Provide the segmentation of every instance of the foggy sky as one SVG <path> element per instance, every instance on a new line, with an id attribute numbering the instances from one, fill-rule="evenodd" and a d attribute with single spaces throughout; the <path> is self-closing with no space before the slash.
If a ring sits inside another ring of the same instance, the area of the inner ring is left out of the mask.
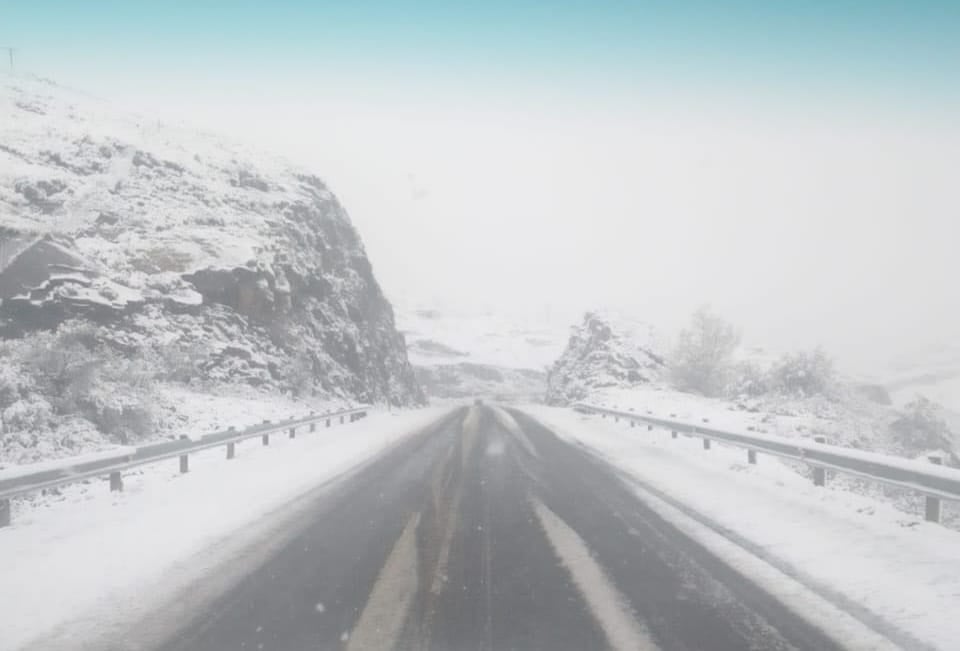
<path id="1" fill-rule="evenodd" d="M 361 231 L 380 282 L 394 301 L 450 304 L 519 312 L 549 305 L 564 311 L 618 306 L 671 329 L 704 302 L 740 325 L 748 342 L 785 348 L 821 345 L 853 363 L 870 367 L 923 344 L 953 339 L 960 326 L 960 298 L 954 286 L 960 233 L 960 110 L 957 12 L 940 3 L 892 4 L 869 14 L 874 3 L 819 6 L 835 13 L 823 22 L 816 12 L 757 12 L 715 16 L 691 11 L 621 16 L 612 5 L 597 10 L 575 2 L 553 17 L 521 4 L 492 3 L 475 16 L 446 14 L 430 3 L 411 3 L 412 14 L 316 10 L 290 2 L 277 14 L 217 14 L 207 2 L 193 23 L 157 11 L 148 31 L 133 13 L 71 16 L 66 4 L 58 5 L 41 26 L 32 24 L 23 5 L 18 29 L 0 35 L 20 47 L 23 68 L 99 94 L 146 113 L 205 127 L 286 155 L 326 178 Z M 90 33 L 71 31 L 68 49 L 58 37 L 72 19 L 90 18 Z M 110 34 L 128 45 L 136 40 L 138 25 L 145 44 L 111 57 Z M 241 41 L 254 26 L 267 28 L 266 40 Z"/>

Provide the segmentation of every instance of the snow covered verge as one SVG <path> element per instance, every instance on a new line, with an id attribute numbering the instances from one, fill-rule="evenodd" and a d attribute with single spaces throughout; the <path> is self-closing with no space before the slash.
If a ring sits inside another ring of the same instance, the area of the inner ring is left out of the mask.
<path id="1" fill-rule="evenodd" d="M 947 464 L 960 463 L 960 447 L 943 408 L 923 398 L 895 407 L 883 385 L 866 383 L 837 372 L 830 357 L 820 350 L 777 355 L 761 349 L 740 347 L 736 338 L 729 350 L 718 350 L 709 344 L 717 335 L 708 328 L 725 326 L 722 321 L 710 315 L 703 317 L 708 329 L 703 338 L 707 343 L 688 344 L 681 350 L 694 358 L 697 372 L 713 376 L 707 391 L 684 386 L 683 363 L 691 361 L 678 354 L 680 347 L 671 345 L 647 325 L 603 312 L 588 313 L 581 324 L 575 327 L 567 348 L 550 370 L 546 403 L 560 406 L 580 401 L 667 418 L 710 420 L 711 424 L 791 437 L 824 436 L 831 444 L 924 460 L 935 453 Z"/>
<path id="2" fill-rule="evenodd" d="M 662 431 L 652 431 L 556 408 L 535 406 L 524 409 L 565 439 L 584 446 L 623 471 L 635 483 L 639 497 L 650 494 L 680 509 L 835 603 L 855 613 L 875 627 L 887 628 L 921 643 L 920 648 L 953 649 L 960 636 L 960 622 L 951 614 L 960 611 L 960 533 L 897 510 L 890 504 L 851 492 L 819 488 L 776 459 L 760 455 L 759 465 L 747 465 L 745 451 L 716 444 L 709 452 L 702 449 L 699 439 L 673 439 Z M 944 504 L 946 515 L 957 511 L 956 505 Z"/>
<path id="3" fill-rule="evenodd" d="M 276 395 L 245 385 L 196 387 L 173 383 L 159 383 L 149 391 L 150 435 L 127 441 L 134 445 L 187 436 L 193 438 L 234 427 L 238 430 L 261 423 L 265 418 L 273 421 L 306 416 L 311 412 L 335 411 L 352 407 L 357 403 L 348 400 L 324 397 Z M 113 449 L 121 444 L 114 432 L 103 432 L 93 423 L 78 415 L 60 416 L 41 396 L 32 396 L 29 400 L 16 403 L 2 414 L 6 429 L 0 437 L 0 470 Z M 14 428 L 12 414 L 31 416 L 24 419 L 22 430 Z"/>
<path id="4" fill-rule="evenodd" d="M 126 475 L 124 493 L 110 493 L 105 481 L 93 481 L 66 487 L 60 496 L 17 508 L 12 527 L 0 529 L 0 596 L 0 649 L 41 648 L 33 641 L 44 635 L 43 648 L 83 649 L 86 639 L 93 639 L 149 613 L 153 604 L 189 587 L 207 568 L 240 551 L 239 544 L 268 524 L 270 514 L 448 413 L 450 408 L 431 408 L 393 413 L 376 412 L 364 420 L 290 440 L 280 437 L 265 448 L 256 439 L 238 446 L 235 460 L 226 461 L 222 447 L 193 455 L 190 474 L 180 475 L 174 461 L 151 465 Z M 62 635 L 59 644 L 46 637 L 60 628 Z"/>

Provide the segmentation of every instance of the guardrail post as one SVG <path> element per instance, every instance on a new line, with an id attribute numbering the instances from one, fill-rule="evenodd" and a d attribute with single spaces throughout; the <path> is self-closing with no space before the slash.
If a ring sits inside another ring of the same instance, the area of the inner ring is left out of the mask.
<path id="1" fill-rule="evenodd" d="M 296 435 L 296 429 L 295 427 L 291 427 L 290 429 L 289 427 L 289 437 L 290 439 L 294 439 Z M 311 425 L 311 430 L 312 428 L 312 423 Z"/>
<path id="2" fill-rule="evenodd" d="M 180 473 L 187 473 L 189 470 L 189 456 L 185 454 L 179 457 L 179 465 Z"/>
<path id="3" fill-rule="evenodd" d="M 748 463 L 750 464 L 754 464 L 754 466 L 757 462 L 757 455 L 756 450 L 748 450 Z"/>
<path id="4" fill-rule="evenodd" d="M 825 486 L 826 480 L 826 470 L 821 467 L 813 467 L 813 479 L 814 485 L 820 487 Z M 821 436 L 815 436 L 814 441 L 818 443 L 825 443 L 826 441 L 825 437 Z"/>
<path id="5" fill-rule="evenodd" d="M 264 446 L 268 446 L 270 441 L 269 436 L 269 434 L 263 434 L 262 437 L 262 445 Z"/>
<path id="6" fill-rule="evenodd" d="M 340 424 L 344 424 L 344 417 L 342 414 L 340 417 Z"/>
<path id="7" fill-rule="evenodd" d="M 118 471 L 109 473 L 110 491 L 113 492 L 119 492 L 123 491 L 123 481 L 121 472 Z"/>
<path id="8" fill-rule="evenodd" d="M 235 458 L 235 442 L 228 442 L 226 449 L 226 457 L 228 460 Z"/>
<path id="9" fill-rule="evenodd" d="M 652 424 L 648 424 L 647 429 L 649 431 L 653 431 L 654 428 Z"/>
<path id="10" fill-rule="evenodd" d="M 931 496 L 925 496 L 925 520 L 929 522 L 940 522 L 941 512 L 941 501 L 939 498 Z M 942 459 L 938 456 L 928 456 L 929 461 L 935 465 L 942 465 Z"/>
<path id="11" fill-rule="evenodd" d="M 327 428 L 331 427 L 331 419 L 327 417 L 325 425 Z"/>
<path id="12" fill-rule="evenodd" d="M 5 527 L 11 525 L 11 507 L 9 499 L 2 499 L 0 502 L 0 527 Z"/>
<path id="13" fill-rule="evenodd" d="M 711 440 L 708 438 L 704 438 L 703 441 L 703 449 L 706 450 L 710 450 L 711 448 Z"/>
<path id="14" fill-rule="evenodd" d="M 678 433 L 676 430 L 672 430 L 671 433 L 671 438 L 676 439 L 678 438 Z"/>
<path id="15" fill-rule="evenodd" d="M 820 467 L 813 467 L 813 481 L 815 486 L 820 487 L 825 486 L 826 478 L 825 473 L 825 469 Z"/>

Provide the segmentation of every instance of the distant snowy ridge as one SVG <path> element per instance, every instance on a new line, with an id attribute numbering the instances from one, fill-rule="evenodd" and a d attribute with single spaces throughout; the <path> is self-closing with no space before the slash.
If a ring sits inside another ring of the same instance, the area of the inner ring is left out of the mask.
<path id="1" fill-rule="evenodd" d="M 529 314 L 511 314 L 451 307 L 420 306 L 401 309 L 398 314 L 398 321 L 407 341 L 409 355 L 420 383 L 429 396 L 444 399 L 480 397 L 506 401 L 528 401 L 541 399 L 546 385 L 546 368 L 563 350 L 566 323 L 556 321 L 549 310 L 531 310 Z"/>

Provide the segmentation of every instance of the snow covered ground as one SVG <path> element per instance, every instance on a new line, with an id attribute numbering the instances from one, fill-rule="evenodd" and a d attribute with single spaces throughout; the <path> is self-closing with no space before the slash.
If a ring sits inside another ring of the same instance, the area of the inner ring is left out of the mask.
<path id="1" fill-rule="evenodd" d="M 272 513 L 333 478 L 364 462 L 376 453 L 440 417 L 449 407 L 389 413 L 375 412 L 367 419 L 311 434 L 300 434 L 294 441 L 276 435 L 266 448 L 256 438 L 238 445 L 236 459 L 227 462 L 223 447 L 192 455 L 190 473 L 181 476 L 174 460 L 151 465 L 125 475 L 125 492 L 111 494 L 104 479 L 65 487 L 59 496 L 16 502 L 12 527 L 0 529 L 0 608 L 3 612 L 0 636 L 0 649 L 39 648 L 33 640 L 42 635 L 48 648 L 84 649 L 83 641 L 117 630 L 151 611 L 151 606 L 189 587 L 203 570 L 241 552 L 249 537 L 268 527 Z M 220 418 L 234 422 L 245 415 L 230 413 Z M 63 637 L 45 637 L 59 630 Z"/>
<path id="2" fill-rule="evenodd" d="M 636 482 L 639 496 L 671 503 L 776 566 L 779 570 L 880 627 L 888 626 L 936 649 L 955 649 L 960 635 L 960 621 L 950 615 L 960 611 L 960 533 L 896 510 L 891 504 L 849 492 L 814 487 L 811 482 L 774 458 L 761 456 L 758 465 L 747 465 L 745 451 L 718 445 L 707 453 L 698 439 L 673 439 L 662 431 L 652 431 L 556 408 L 535 406 L 525 409 L 568 440 L 585 446 L 621 469 Z M 957 510 L 957 505 L 944 504 L 945 511 Z"/>
<path id="3" fill-rule="evenodd" d="M 740 400 L 706 397 L 675 390 L 665 386 L 652 385 L 630 388 L 611 388 L 594 392 L 585 402 L 662 418 L 706 422 L 715 427 L 736 429 L 796 438 L 823 436 L 832 444 L 869 450 L 895 452 L 895 442 L 885 437 L 896 414 L 894 410 L 877 404 L 855 394 L 845 395 L 841 401 L 822 397 L 800 398 L 774 394 Z"/>
<path id="4" fill-rule="evenodd" d="M 182 437 L 195 438 L 234 427 L 239 430 L 261 423 L 266 419 L 276 421 L 309 415 L 312 410 L 319 413 L 350 408 L 357 405 L 347 400 L 332 398 L 297 398 L 263 391 L 241 385 L 212 387 L 205 391 L 183 385 L 167 383 L 157 385 L 154 409 L 156 432 L 150 439 L 134 442 L 133 446 Z M 40 468 L 39 464 L 63 458 L 111 451 L 122 448 L 106 435 L 88 427 L 81 437 L 64 426 L 53 436 L 29 437 L 21 447 L 11 436 L 0 444 L 0 473 L 26 467 Z"/>
<path id="5" fill-rule="evenodd" d="M 428 366 L 466 362 L 497 367 L 543 371 L 557 360 L 567 342 L 570 321 L 566 313 L 559 314 L 549 309 L 533 310 L 525 314 L 508 314 L 465 310 L 447 307 L 399 307 L 396 315 L 398 327 L 406 336 L 410 361 L 416 366 Z"/>

